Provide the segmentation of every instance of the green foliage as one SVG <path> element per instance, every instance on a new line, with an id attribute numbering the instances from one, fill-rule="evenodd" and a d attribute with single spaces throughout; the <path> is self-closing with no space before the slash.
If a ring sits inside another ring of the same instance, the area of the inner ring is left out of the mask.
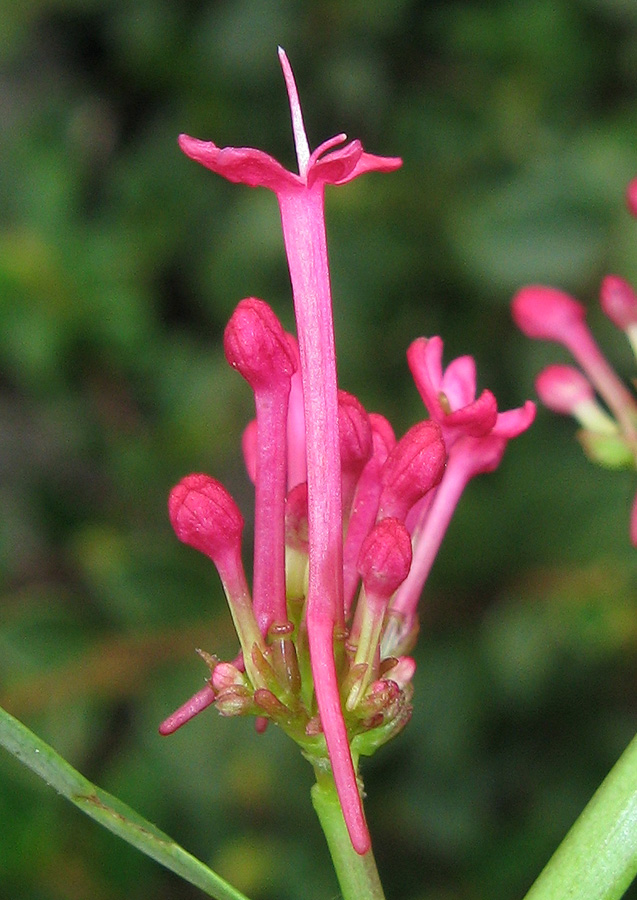
<path id="1" fill-rule="evenodd" d="M 222 591 L 210 564 L 176 543 L 164 507 L 171 484 L 188 471 L 209 471 L 227 484 L 249 517 L 251 492 L 237 451 L 242 429 L 252 414 L 249 391 L 224 362 L 220 341 L 224 323 L 241 297 L 260 295 L 292 326 L 292 311 L 275 201 L 268 193 L 230 187 L 179 154 L 175 137 L 182 131 L 220 143 L 263 147 L 289 166 L 294 156 L 275 44 L 284 45 L 296 71 L 312 144 L 344 129 L 373 152 L 403 155 L 405 168 L 392 176 L 368 176 L 327 199 L 341 383 L 403 430 L 423 415 L 403 355 L 413 336 L 440 333 L 448 356 L 475 354 L 482 387 L 492 387 L 504 409 L 533 395 L 533 375 L 557 353 L 515 333 L 507 309 L 512 292 L 527 280 L 555 283 L 587 301 L 602 343 L 625 377 L 633 376 L 628 350 L 596 310 L 598 283 L 607 270 L 637 281 L 637 227 L 623 208 L 623 187 L 637 172 L 637 16 L 630 0 L 522 0 L 415 2 L 204 0 L 33 0 L 3 6 L 0 249 L 1 572 L 0 702 L 97 783 L 142 813 L 255 900 L 330 897 L 337 891 L 309 798 L 311 770 L 281 734 L 255 735 L 249 722 L 219 720 L 210 710 L 171 738 L 158 738 L 156 725 L 199 686 L 206 673 L 193 647 L 231 657 L 235 650 Z M 417 900 L 522 896 L 634 732 L 636 560 L 628 540 L 629 504 L 635 486 L 629 474 L 598 470 L 583 459 L 571 424 L 541 410 L 535 427 L 510 447 L 500 472 L 471 485 L 434 568 L 423 603 L 414 718 L 402 737 L 364 766 L 370 823 L 386 895 Z M 18 900 L 191 898 L 200 895 L 77 815 L 3 754 L 0 758 L 0 881 L 3 893 Z"/>

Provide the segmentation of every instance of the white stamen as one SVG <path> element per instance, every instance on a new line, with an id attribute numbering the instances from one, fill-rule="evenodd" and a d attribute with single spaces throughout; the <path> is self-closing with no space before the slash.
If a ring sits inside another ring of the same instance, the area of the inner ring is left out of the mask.
<path id="1" fill-rule="evenodd" d="M 283 48 L 278 46 L 278 54 L 282 68 L 289 100 L 291 114 L 293 133 L 300 176 L 304 178 L 307 172 L 310 154 L 297 88 L 289 61 Z"/>

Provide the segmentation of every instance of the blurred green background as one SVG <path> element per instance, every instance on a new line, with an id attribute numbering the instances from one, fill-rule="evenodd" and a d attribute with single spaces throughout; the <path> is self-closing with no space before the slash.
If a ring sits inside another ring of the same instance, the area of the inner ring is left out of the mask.
<path id="1" fill-rule="evenodd" d="M 374 1 L 144 0 L 4 0 L 0 5 L 0 567 L 0 702 L 58 749 L 82 772 L 129 803 L 257 900 L 334 898 L 339 893 L 309 801 L 310 769 L 289 741 L 273 729 L 257 737 L 251 720 L 223 720 L 210 710 L 170 739 L 157 736 L 157 724 L 203 683 L 205 670 L 193 647 L 230 656 L 236 649 L 220 586 L 212 565 L 175 541 L 167 521 L 166 498 L 171 485 L 190 470 L 212 472 L 231 488 L 249 518 L 251 494 L 237 448 L 252 407 L 248 387 L 224 363 L 220 339 L 231 310 L 244 295 L 263 296 L 292 328 L 291 302 L 275 200 L 268 192 L 229 185 L 181 155 L 175 141 L 181 131 L 219 143 L 260 147 L 292 166 L 293 149 L 276 44 L 284 45 L 295 68 L 312 146 L 343 130 L 373 152 L 404 157 L 404 168 L 391 176 L 371 175 L 327 194 L 341 385 L 403 430 L 423 416 L 405 361 L 405 348 L 416 335 L 442 334 L 447 357 L 474 353 L 481 378 L 506 409 L 533 395 L 533 377 L 544 363 L 564 358 L 557 348 L 530 343 L 513 328 L 507 306 L 516 287 L 535 280 L 560 285 L 584 299 L 603 347 L 626 379 L 635 373 L 627 345 L 597 311 L 600 278 L 610 270 L 637 281 L 637 226 L 624 209 L 624 186 L 637 172 L 637 5 L 631 0 Z M 573 424 L 541 410 L 533 430 L 512 444 L 498 473 L 471 485 L 440 553 L 423 600 L 413 721 L 401 737 L 364 765 L 370 823 L 388 900 L 471 900 L 521 897 L 635 729 L 637 568 L 627 529 L 634 478 L 591 467 L 576 446 Z M 18 900 L 186 900 L 202 896 L 83 817 L 2 751 L 0 758 L 0 895 Z"/>

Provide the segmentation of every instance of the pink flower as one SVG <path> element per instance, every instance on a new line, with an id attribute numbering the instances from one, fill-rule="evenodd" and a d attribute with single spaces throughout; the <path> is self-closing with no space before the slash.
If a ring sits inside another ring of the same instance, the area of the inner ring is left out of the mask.
<path id="1" fill-rule="evenodd" d="M 563 291 L 550 287 L 534 285 L 522 288 L 512 300 L 512 315 L 518 326 L 528 337 L 556 341 L 568 349 L 580 366 L 584 374 L 569 366 L 557 365 L 547 367 L 538 377 L 536 385 L 541 400 L 550 408 L 558 412 L 572 414 L 582 426 L 578 437 L 590 459 L 608 467 L 637 467 L 637 400 L 617 375 L 600 350 L 585 320 L 586 312 L 582 304 Z M 619 276 L 609 275 L 603 279 L 600 291 L 600 304 L 607 317 L 626 334 L 637 357 L 637 295 L 631 285 Z M 630 183 L 627 192 L 628 207 L 637 216 L 637 178 Z M 632 508 L 630 533 L 633 544 L 637 546 L 637 499 Z M 608 415 L 595 399 L 594 390 L 601 396 L 612 416 Z"/>
<path id="2" fill-rule="evenodd" d="M 508 441 L 529 428 L 535 418 L 535 405 L 529 400 L 520 408 L 498 414 L 496 399 L 490 391 L 484 390 L 476 400 L 476 368 L 474 359 L 468 356 L 457 358 L 443 371 L 442 366 L 443 341 L 438 337 L 416 339 L 409 348 L 407 355 L 412 375 L 430 415 L 439 425 L 445 438 L 448 454 L 446 469 L 438 485 L 406 521 L 411 530 L 414 553 L 410 571 L 391 601 L 389 609 L 392 620 L 384 635 L 383 652 L 390 656 L 402 653 L 408 647 L 416 626 L 416 610 L 421 593 L 458 502 L 468 482 L 477 475 L 495 470 L 503 457 Z"/>
<path id="3" fill-rule="evenodd" d="M 334 150 L 345 141 L 345 135 L 336 135 L 310 154 L 294 77 L 283 49 L 278 49 L 289 97 L 299 173 L 289 172 L 268 154 L 253 148 L 219 148 L 215 144 L 182 135 L 178 142 L 188 156 L 231 181 L 270 189 L 277 195 L 295 303 L 304 402 L 308 492 L 309 580 L 307 603 L 307 625 L 317 701 L 335 778 L 353 844 L 363 854 L 369 847 L 369 838 L 361 805 L 340 703 L 333 648 L 334 630 L 344 628 L 342 556 L 342 534 L 343 524 L 336 371 L 330 285 L 324 215 L 324 189 L 326 184 L 343 184 L 370 171 L 390 172 L 401 166 L 401 159 L 375 156 L 365 152 L 358 140 Z"/>
<path id="4" fill-rule="evenodd" d="M 430 416 L 442 429 L 446 444 L 449 448 L 461 435 L 479 436 L 489 433 L 495 424 L 497 416 L 497 403 L 492 393 L 485 389 L 476 400 L 476 367 L 474 359 L 469 356 L 460 357 L 452 361 L 444 372 L 442 366 L 443 343 L 440 337 L 435 336 L 429 339 L 423 337 L 415 340 L 408 349 L 407 357 L 412 376 Z"/>

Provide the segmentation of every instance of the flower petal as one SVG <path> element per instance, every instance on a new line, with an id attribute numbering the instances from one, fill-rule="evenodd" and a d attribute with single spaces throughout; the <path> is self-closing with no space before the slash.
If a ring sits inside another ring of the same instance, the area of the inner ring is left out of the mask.
<path id="1" fill-rule="evenodd" d="M 535 419 L 536 409 L 535 404 L 528 399 L 522 407 L 506 411 L 498 414 L 497 421 L 491 433 L 509 439 L 516 437 L 529 428 Z"/>
<path id="2" fill-rule="evenodd" d="M 299 176 L 288 171 L 270 155 L 260 150 L 252 148 L 238 148 L 230 147 L 220 148 L 210 141 L 204 141 L 182 134 L 179 138 L 179 146 L 186 155 L 230 181 L 251 186 L 262 186 L 276 191 L 304 184 Z"/>

